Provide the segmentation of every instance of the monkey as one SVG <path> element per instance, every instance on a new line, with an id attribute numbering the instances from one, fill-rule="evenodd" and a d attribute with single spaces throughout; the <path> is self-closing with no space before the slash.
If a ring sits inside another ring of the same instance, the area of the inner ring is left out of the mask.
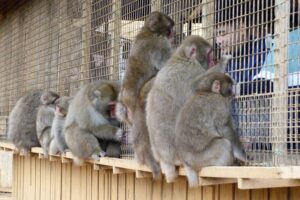
<path id="1" fill-rule="evenodd" d="M 29 92 L 20 98 L 12 110 L 9 116 L 8 125 L 8 129 L 7 133 L 8 135 L 8 139 L 15 145 L 17 153 L 19 151 L 25 155 L 28 155 L 32 147 L 41 147 L 37 135 L 36 124 L 37 116 L 37 112 L 40 105 L 42 105 L 41 98 L 43 91 L 41 90 L 34 90 Z M 49 101 L 54 102 L 58 98 L 57 94 L 53 92 L 49 92 L 50 96 Z"/>
<path id="2" fill-rule="evenodd" d="M 55 114 L 51 129 L 51 135 L 52 139 L 50 145 L 50 151 L 49 149 L 50 154 L 54 155 L 58 153 L 59 151 L 62 155 L 66 151 L 68 147 L 67 146 L 64 135 L 63 128 L 68 111 L 69 105 L 73 97 L 63 96 L 56 100 L 56 103 Z"/>
<path id="3" fill-rule="evenodd" d="M 154 80 L 154 78 L 151 78 L 142 88 L 140 94 L 137 100 L 137 103 L 135 111 L 133 115 L 132 126 L 129 133 L 130 133 L 131 142 L 133 146 L 134 151 L 135 159 L 139 164 L 148 166 L 151 170 L 153 175 L 153 178 L 157 180 L 161 178 L 161 170 L 159 164 L 155 159 L 152 152 L 151 147 L 148 130 L 147 128 L 146 121 L 145 110 L 146 98 L 150 90 Z"/>
<path id="4" fill-rule="evenodd" d="M 44 158 L 48 157 L 49 149 L 50 144 L 52 139 L 51 132 L 51 128 L 54 117 L 55 107 L 56 100 L 59 98 L 59 95 L 55 93 L 51 92 L 44 92 L 40 98 L 41 102 L 42 105 L 39 106 L 36 119 L 36 127 L 37 131 L 36 131 L 38 139 L 40 143 L 44 153 Z"/>
<path id="5" fill-rule="evenodd" d="M 105 80 L 99 80 L 99 81 L 85 85 L 76 94 L 70 104 L 69 109 L 64 126 L 64 131 L 66 143 L 73 155 L 75 164 L 81 165 L 84 159 L 86 159 L 90 157 L 95 160 L 99 160 L 99 156 L 105 156 L 105 152 L 101 147 L 97 139 L 120 142 L 123 135 L 123 130 L 110 124 L 108 120 L 109 115 L 108 108 L 108 104 L 113 101 L 116 101 L 119 89 L 119 83 L 117 82 Z"/>
<path id="6" fill-rule="evenodd" d="M 176 151 L 176 147 L 174 143 L 176 119 L 180 109 L 184 104 L 186 100 L 193 92 L 194 79 L 198 76 L 205 73 L 206 70 L 216 65 L 214 51 L 211 45 L 205 40 L 199 36 L 192 35 L 185 38 L 182 43 L 158 73 L 151 88 L 147 98 L 146 109 L 146 123 L 148 128 L 153 156 L 160 163 L 161 171 L 165 174 L 167 182 L 172 182 L 177 178 L 178 174 L 175 165 L 181 165 Z"/>
<path id="7" fill-rule="evenodd" d="M 146 19 L 144 25 L 135 38 L 132 48 L 131 48 L 127 66 L 118 99 L 116 111 L 117 118 L 121 121 L 131 125 L 132 120 L 132 116 L 134 112 L 137 98 L 143 85 L 149 80 L 156 75 L 157 71 L 161 69 L 164 64 L 171 55 L 172 51 L 171 42 L 174 37 L 174 33 L 173 29 L 174 25 L 174 21 L 168 16 L 160 12 L 156 11 L 151 13 Z"/>
<path id="8" fill-rule="evenodd" d="M 178 114 L 175 130 L 175 143 L 180 160 L 183 164 L 186 170 L 189 186 L 192 187 L 198 186 L 198 171 L 200 171 L 202 167 L 209 166 L 225 166 L 234 165 L 235 159 L 245 162 L 247 159 L 237 132 L 233 128 L 231 112 L 231 100 L 233 96 L 232 89 L 233 82 L 230 77 L 222 73 L 214 72 L 206 74 L 199 83 L 199 86 L 195 93 L 190 97 L 188 99 Z"/>

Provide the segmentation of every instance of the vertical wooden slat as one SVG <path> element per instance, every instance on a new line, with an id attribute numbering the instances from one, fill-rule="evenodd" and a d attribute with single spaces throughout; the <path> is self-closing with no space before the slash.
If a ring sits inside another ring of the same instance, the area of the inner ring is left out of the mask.
<path id="1" fill-rule="evenodd" d="M 134 196 L 135 192 L 135 178 L 134 174 L 130 173 L 131 174 L 126 174 L 126 200 L 132 200 L 136 199 L 134 198 L 135 194 Z"/>
<path id="2" fill-rule="evenodd" d="M 36 173 L 37 175 L 36 168 L 36 157 L 32 156 L 30 159 L 30 170 L 29 168 L 30 172 L 30 194 L 29 199 L 34 200 L 35 200 L 36 186 L 37 188 L 36 181 Z"/>
<path id="3" fill-rule="evenodd" d="M 86 199 L 90 199 L 88 200 L 92 199 L 92 193 L 93 195 L 92 186 L 92 165 L 87 165 L 86 168 L 86 189 L 87 187 L 86 192 Z"/>
<path id="4" fill-rule="evenodd" d="M 112 23 L 113 27 L 112 34 L 113 32 L 112 49 L 113 47 L 112 52 L 113 62 L 112 79 L 114 80 L 118 80 L 119 78 L 119 63 L 120 53 L 121 35 L 121 11 L 121 1 L 117 0 L 112 0 L 113 4 L 112 12 L 113 14 L 113 19 Z"/>
<path id="5" fill-rule="evenodd" d="M 126 200 L 126 174 L 120 174 L 118 178 L 118 200 Z"/>
<path id="6" fill-rule="evenodd" d="M 235 199 L 238 200 L 250 200 L 250 190 L 241 190 L 237 188 L 237 184 L 235 184 Z"/>
<path id="7" fill-rule="evenodd" d="M 288 200 L 288 188 L 273 188 L 275 189 L 270 189 L 270 200 Z"/>
<path id="8" fill-rule="evenodd" d="M 293 187 L 288 189 L 290 189 L 290 200 L 298 200 L 300 197 L 300 187 Z"/>
<path id="9" fill-rule="evenodd" d="M 53 172 L 55 175 L 55 200 L 60 200 L 60 199 L 62 195 L 62 183 L 61 185 L 62 181 L 62 164 L 59 162 L 55 162 L 55 171 Z"/>
<path id="10" fill-rule="evenodd" d="M 71 174 L 72 172 L 71 177 L 72 177 L 71 182 L 71 200 L 80 200 L 81 194 L 81 178 L 80 173 L 81 175 L 80 168 L 80 167 L 72 165 Z"/>
<path id="11" fill-rule="evenodd" d="M 118 200 L 118 195 L 119 197 L 118 190 L 118 175 L 112 175 L 111 188 L 111 200 Z"/>
<path id="12" fill-rule="evenodd" d="M 251 200 L 268 200 L 268 189 L 259 189 L 257 190 L 251 190 Z"/>
<path id="13" fill-rule="evenodd" d="M 179 177 L 177 181 L 173 184 L 173 199 L 176 200 L 187 199 L 187 184 L 186 177 Z"/>
<path id="14" fill-rule="evenodd" d="M 99 179 L 99 171 L 93 170 L 92 168 L 92 186 L 91 184 L 92 190 L 92 195 L 91 199 L 94 200 L 98 200 L 99 195 L 98 190 L 99 192 L 99 185 L 97 184 L 100 184 Z"/>
<path id="15" fill-rule="evenodd" d="M 152 196 L 153 200 L 162 200 L 162 181 L 156 180 L 158 181 L 153 181 L 153 192 Z"/>
<path id="16" fill-rule="evenodd" d="M 189 187 L 188 190 L 187 195 L 188 193 L 187 200 L 202 200 L 202 187 L 192 188 Z"/>
<path id="17" fill-rule="evenodd" d="M 151 12 L 156 11 L 161 11 L 162 9 L 162 4 L 161 0 L 151 0 Z"/>
<path id="18" fill-rule="evenodd" d="M 213 200 L 214 198 L 214 187 L 212 186 L 207 186 L 203 187 L 203 199 L 206 200 Z"/>
<path id="19" fill-rule="evenodd" d="M 13 180 L 12 197 L 13 199 L 18 200 L 18 193 L 19 195 L 18 186 L 18 182 L 19 184 L 18 180 L 19 176 L 18 170 L 19 166 L 19 156 L 16 154 L 14 154 L 13 157 Z"/>
<path id="20" fill-rule="evenodd" d="M 98 176 L 99 180 L 99 187 L 98 192 L 99 196 L 99 200 L 105 200 L 105 194 L 106 196 L 105 192 L 106 194 L 105 187 L 105 183 L 106 185 L 105 180 L 105 174 L 103 170 L 100 170 L 99 173 L 99 178 Z"/>
<path id="21" fill-rule="evenodd" d="M 35 200 L 37 200 L 41 199 L 41 184 L 42 186 L 41 177 L 41 161 L 43 160 L 36 158 L 38 157 L 35 157 L 36 163 L 36 179 L 35 177 L 36 181 L 35 196 Z"/>
<path id="22" fill-rule="evenodd" d="M 80 199 L 86 199 L 87 197 L 87 166 L 82 166 L 84 167 L 80 167 L 80 192 L 81 190 L 80 195 Z"/>
<path id="23" fill-rule="evenodd" d="M 172 200 L 173 198 L 173 194 L 172 196 L 173 190 L 173 184 L 169 183 L 168 184 L 165 180 L 163 183 L 162 199 L 165 200 Z"/>
<path id="24" fill-rule="evenodd" d="M 226 184 L 218 186 L 220 187 L 220 200 L 230 200 L 234 198 L 233 196 L 234 192 L 233 184 Z"/>

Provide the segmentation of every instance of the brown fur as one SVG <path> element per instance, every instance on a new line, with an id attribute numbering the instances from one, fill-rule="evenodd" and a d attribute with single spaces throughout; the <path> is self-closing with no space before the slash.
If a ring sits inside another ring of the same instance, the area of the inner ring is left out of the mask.
<path id="1" fill-rule="evenodd" d="M 111 125 L 108 119 L 109 115 L 108 104 L 111 102 L 116 100 L 119 88 L 118 83 L 110 81 L 101 80 L 93 83 L 88 84 L 79 90 L 70 104 L 68 113 L 64 127 L 65 139 L 67 145 L 71 151 L 77 158 L 77 164 L 80 164 L 82 160 L 92 156 L 95 159 L 99 159 L 99 156 L 104 156 L 105 152 L 100 146 L 98 139 L 115 141 L 117 142 L 121 141 L 123 133 L 122 129 Z"/>
<path id="2" fill-rule="evenodd" d="M 192 87 L 195 77 L 205 72 L 208 68 L 210 62 L 207 58 L 207 52 L 212 51 L 212 46 L 205 40 L 199 36 L 189 36 L 184 40 L 180 46 L 159 72 L 156 77 L 147 99 L 146 110 L 146 120 L 148 127 L 152 149 L 155 159 L 160 162 L 161 169 L 166 176 L 167 182 L 172 182 L 179 175 L 174 167 L 180 163 L 174 143 L 176 118 L 180 109 L 184 104 L 186 100 L 193 92 Z"/>
<path id="3" fill-rule="evenodd" d="M 210 73 L 205 76 L 195 94 L 189 98 L 180 111 L 177 118 L 175 143 L 180 160 L 185 166 L 190 187 L 191 186 L 198 186 L 198 177 L 197 173 L 203 166 L 234 165 L 234 157 L 245 161 L 246 158 L 240 141 L 238 135 L 233 129 L 231 113 L 232 83 L 233 84 L 231 79 L 223 73 Z M 215 87 L 219 89 L 214 92 L 211 90 Z"/>
<path id="4" fill-rule="evenodd" d="M 135 111 L 136 101 L 144 84 L 157 74 L 158 69 L 159 71 L 166 61 L 171 55 L 171 45 L 168 37 L 171 36 L 174 22 L 171 18 L 164 14 L 159 12 L 152 12 L 147 18 L 144 25 L 136 37 L 133 45 L 131 49 L 125 74 L 119 98 L 119 102 L 117 106 L 117 117 L 122 121 L 126 122 L 130 125 L 132 120 L 132 116 Z"/>

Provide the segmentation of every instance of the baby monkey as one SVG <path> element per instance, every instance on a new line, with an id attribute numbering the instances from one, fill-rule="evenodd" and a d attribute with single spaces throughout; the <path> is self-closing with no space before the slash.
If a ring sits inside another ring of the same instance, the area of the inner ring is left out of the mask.
<path id="1" fill-rule="evenodd" d="M 54 117 L 55 107 L 56 100 L 59 98 L 59 95 L 55 93 L 51 92 L 44 92 L 41 97 L 40 99 L 42 104 L 38 109 L 36 122 L 37 136 L 42 148 L 44 152 L 44 157 L 48 157 L 49 149 L 52 138 L 51 133 L 51 128 Z"/>
<path id="2" fill-rule="evenodd" d="M 245 162 L 247 159 L 237 132 L 233 128 L 231 113 L 232 86 L 233 84 L 232 79 L 223 73 L 217 72 L 213 72 L 211 73 L 206 73 L 198 83 L 198 88 L 193 96 L 188 99 L 179 113 L 176 124 L 175 132 L 175 144 L 178 149 L 179 158 L 186 170 L 189 184 L 190 187 L 198 186 L 198 171 L 200 171 L 202 167 L 209 166 L 226 166 L 234 164 L 235 159 Z"/>
<path id="3" fill-rule="evenodd" d="M 62 155 L 66 151 L 67 147 L 63 130 L 63 128 L 68 111 L 69 105 L 72 99 L 72 97 L 71 97 L 64 96 L 59 98 L 56 102 L 56 106 L 54 119 L 52 124 L 51 133 L 51 137 L 53 138 L 51 141 L 49 153 L 53 155 L 58 153 L 59 151 Z"/>

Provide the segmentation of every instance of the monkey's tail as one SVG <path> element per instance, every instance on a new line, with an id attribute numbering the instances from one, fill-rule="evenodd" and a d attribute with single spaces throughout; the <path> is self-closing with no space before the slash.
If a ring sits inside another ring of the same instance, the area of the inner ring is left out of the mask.
<path id="1" fill-rule="evenodd" d="M 78 157 L 74 156 L 73 161 L 75 165 L 79 166 L 83 166 L 84 164 L 84 160 Z"/>

